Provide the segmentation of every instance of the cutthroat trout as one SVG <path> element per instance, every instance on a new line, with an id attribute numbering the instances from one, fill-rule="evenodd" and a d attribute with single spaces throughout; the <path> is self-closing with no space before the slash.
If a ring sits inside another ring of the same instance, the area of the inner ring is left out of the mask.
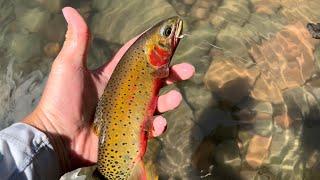
<path id="1" fill-rule="evenodd" d="M 142 34 L 128 50 L 119 62 L 114 71 L 98 103 L 95 116 L 94 129 L 99 137 L 99 144 L 97 168 L 99 173 L 109 180 L 118 179 L 147 179 L 146 171 L 142 163 L 142 158 L 145 152 L 148 138 L 152 128 L 152 119 L 156 107 L 159 90 L 162 86 L 165 78 L 169 75 L 169 64 L 171 59 L 178 44 L 182 29 L 182 20 L 178 17 L 172 17 L 157 24 Z"/>

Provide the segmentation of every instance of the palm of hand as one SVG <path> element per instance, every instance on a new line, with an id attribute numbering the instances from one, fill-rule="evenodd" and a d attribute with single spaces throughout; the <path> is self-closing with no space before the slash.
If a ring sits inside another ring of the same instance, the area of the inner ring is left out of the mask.
<path id="1" fill-rule="evenodd" d="M 97 147 L 98 137 L 94 135 L 90 125 L 93 120 L 95 109 L 98 99 L 102 92 L 107 82 L 105 81 L 100 81 L 102 75 L 97 74 L 87 69 L 77 67 L 70 63 L 66 62 L 66 64 L 61 63 L 56 65 L 54 64 L 48 80 L 48 82 L 42 98 L 40 104 L 39 108 L 42 108 L 48 119 L 55 119 L 51 123 L 54 129 L 59 131 L 61 136 L 63 134 L 70 144 L 70 149 L 72 152 L 71 161 L 72 163 L 74 158 L 79 164 L 79 160 L 84 160 L 83 163 L 94 162 L 96 161 L 97 153 L 97 148 L 91 148 L 93 147 Z"/>

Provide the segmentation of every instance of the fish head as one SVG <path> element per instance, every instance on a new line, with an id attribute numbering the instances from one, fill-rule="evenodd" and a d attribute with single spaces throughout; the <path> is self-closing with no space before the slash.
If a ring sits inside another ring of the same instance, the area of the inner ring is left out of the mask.
<path id="1" fill-rule="evenodd" d="M 170 63 L 172 57 L 179 42 L 180 37 L 182 32 L 182 28 L 183 22 L 181 18 L 177 16 L 175 16 L 160 22 L 147 31 L 145 41 L 144 51 L 147 55 L 147 59 L 152 66 L 157 69 L 159 68 L 168 67 Z"/>

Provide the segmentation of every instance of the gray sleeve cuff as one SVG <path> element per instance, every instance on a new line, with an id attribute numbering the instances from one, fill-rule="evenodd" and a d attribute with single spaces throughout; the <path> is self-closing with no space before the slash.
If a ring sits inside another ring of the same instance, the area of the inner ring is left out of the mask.
<path id="1" fill-rule="evenodd" d="M 60 172 L 58 159 L 48 138 L 44 133 L 29 125 L 22 123 L 16 123 L 0 131 L 0 179 L 59 179 L 59 172 Z"/>

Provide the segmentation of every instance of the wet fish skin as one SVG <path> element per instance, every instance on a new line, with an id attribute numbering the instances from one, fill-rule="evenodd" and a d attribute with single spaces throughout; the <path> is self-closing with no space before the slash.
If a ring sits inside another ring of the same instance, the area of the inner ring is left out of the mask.
<path id="1" fill-rule="evenodd" d="M 179 42 L 179 38 L 182 28 L 182 20 L 178 17 L 173 17 L 159 23 L 148 30 L 131 46 L 119 62 L 112 75 L 98 103 L 95 116 L 94 127 L 95 132 L 99 135 L 99 147 L 97 169 L 101 175 L 108 179 L 124 179 L 133 178 L 146 179 L 147 176 L 141 160 L 145 152 L 150 129 L 152 127 L 151 122 L 156 106 L 157 98 L 159 90 L 163 84 L 163 79 L 169 75 L 169 64 L 172 56 Z"/>

